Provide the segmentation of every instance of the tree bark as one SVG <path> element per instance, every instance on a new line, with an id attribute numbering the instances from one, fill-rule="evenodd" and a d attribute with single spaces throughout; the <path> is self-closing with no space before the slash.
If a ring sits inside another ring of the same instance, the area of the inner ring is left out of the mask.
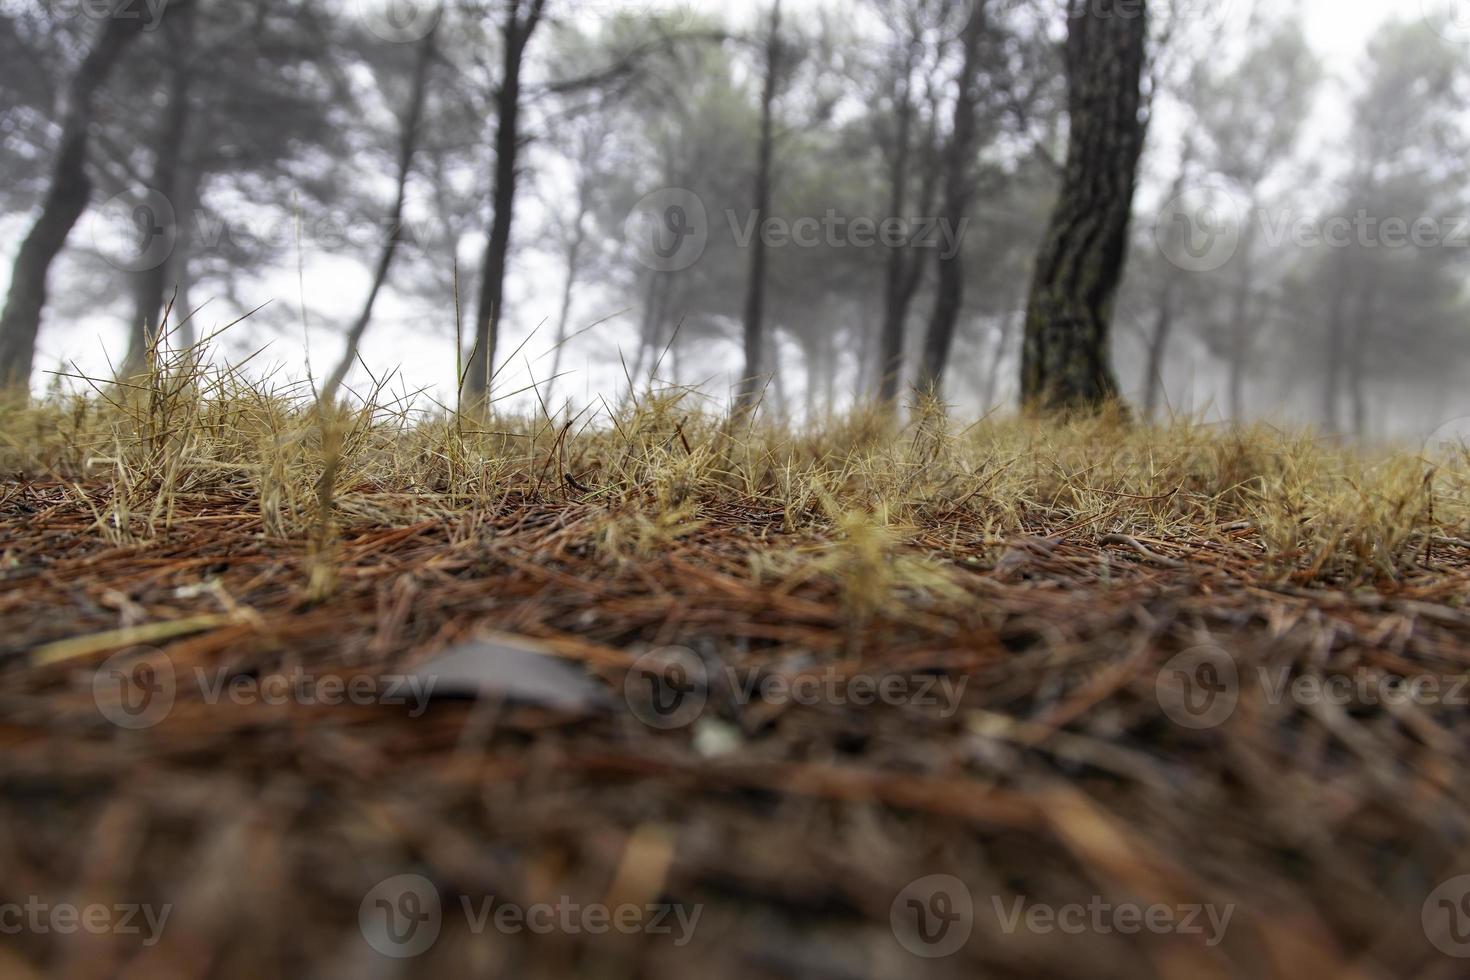
<path id="1" fill-rule="evenodd" d="M 376 302 L 387 283 L 401 240 L 407 189 L 418 147 L 431 67 L 435 56 L 437 25 L 421 40 L 415 65 L 410 98 L 401 126 L 397 158 L 396 194 L 387 226 L 388 236 L 383 245 L 372 283 L 361 313 L 348 333 L 343 357 L 323 388 L 320 396 L 323 404 L 332 403 L 356 360 L 363 336 L 371 323 Z"/>
<path id="2" fill-rule="evenodd" d="M 112 16 L 103 21 L 92 44 L 68 86 L 61 114 L 61 135 L 49 185 L 38 216 L 16 256 L 6 305 L 0 316 L 0 389 L 27 389 L 34 362 L 36 341 L 46 300 L 48 270 L 89 203 L 93 185 L 86 171 L 89 148 L 89 132 L 95 111 L 95 99 L 130 42 L 138 36 L 145 21 L 140 9 L 137 17 Z"/>
<path id="3" fill-rule="evenodd" d="M 987 27 L 984 0 L 972 0 L 973 4 L 962 38 L 964 52 L 955 104 L 953 130 L 944 158 L 945 197 L 942 218 L 955 240 L 954 252 L 939 256 L 935 302 L 926 338 L 918 381 L 920 392 L 937 396 L 948 361 L 964 299 L 963 230 L 974 193 L 974 170 L 978 139 L 977 112 L 979 101 L 980 42 Z"/>
<path id="4" fill-rule="evenodd" d="M 1146 55 L 1146 0 L 1072 0 L 1065 55 L 1070 125 L 1069 147 L 1058 202 L 1037 258 L 1027 317 L 1021 376 L 1022 404 L 1033 412 L 1095 412 L 1118 398 L 1117 387 L 1110 360 L 1109 336 L 1114 302 L 1126 261 L 1132 202 L 1147 125 L 1141 87 Z"/>
<path id="5" fill-rule="evenodd" d="M 168 203 L 171 214 L 159 217 L 168 220 L 161 230 L 174 247 L 154 266 L 133 273 L 135 308 L 129 328 L 129 348 L 120 373 L 124 379 L 146 373 L 149 349 L 158 342 L 171 274 L 178 270 L 172 253 L 178 244 L 184 183 L 182 162 L 188 142 L 193 74 L 194 19 L 192 9 L 185 6 L 166 24 L 174 54 L 169 66 L 169 88 L 161 125 L 155 137 L 153 171 L 148 189 Z M 188 313 L 173 312 L 174 322 Z"/>
<path id="6" fill-rule="evenodd" d="M 546 399 L 549 405 L 560 373 L 564 350 L 568 337 L 574 290 L 580 274 L 581 259 L 587 236 L 585 223 L 591 208 L 591 172 L 584 174 L 578 183 L 577 211 L 571 238 L 567 244 L 565 255 L 565 273 L 551 373 L 547 388 Z"/>
<path id="7" fill-rule="evenodd" d="M 196 129 L 192 154 L 186 154 L 177 210 L 178 232 L 171 259 L 171 278 L 176 284 L 177 296 L 175 302 L 178 345 L 183 348 L 191 348 L 198 343 L 200 332 L 194 316 L 198 309 L 194 305 L 196 281 L 193 270 L 193 231 L 197 226 L 196 212 L 204 179 L 197 156 L 198 136 Z"/>
<path id="8" fill-rule="evenodd" d="M 1368 433 L 1369 420 L 1366 383 L 1367 353 L 1366 349 L 1375 312 L 1377 298 L 1371 277 L 1366 279 L 1359 292 L 1356 314 L 1354 318 L 1353 337 L 1349 374 L 1352 414 L 1352 431 L 1355 438 L 1362 440 Z"/>
<path id="9" fill-rule="evenodd" d="M 993 409 L 996 405 L 999 388 L 1000 370 L 1011 344 L 1012 337 L 1021 329 L 1025 315 L 1024 308 L 1013 313 L 1001 315 L 999 331 L 988 369 L 985 382 L 983 408 L 987 411 Z"/>
<path id="10" fill-rule="evenodd" d="M 761 103 L 761 120 L 754 194 L 754 211 L 758 230 L 751 244 L 752 255 L 744 312 L 744 373 L 739 383 L 736 405 L 738 412 L 747 412 L 754 407 L 762 388 L 762 373 L 767 253 L 764 237 L 759 231 L 759 224 L 767 217 L 771 193 L 771 173 L 774 145 L 774 104 L 778 87 L 781 50 L 780 34 L 781 18 L 781 0 L 773 0 L 765 52 L 765 74 Z"/>
<path id="11" fill-rule="evenodd" d="M 1251 253 L 1253 243 L 1249 229 L 1244 229 L 1236 258 L 1239 266 L 1231 307 L 1232 315 L 1229 340 L 1231 347 L 1228 388 L 1230 418 L 1238 423 L 1244 420 L 1246 408 L 1244 390 L 1245 378 L 1255 333 L 1251 324 L 1251 302 L 1253 293 Z"/>
<path id="12" fill-rule="evenodd" d="M 482 265 L 481 284 L 475 324 L 475 348 L 467 370 L 466 389 L 470 402 L 482 407 L 486 404 L 493 375 L 498 334 L 503 311 L 504 286 L 511 236 L 520 144 L 520 99 L 525 52 L 529 41 L 542 19 L 546 0 L 508 0 L 502 31 L 503 55 L 503 75 L 497 98 L 496 162 L 492 196 L 494 213 Z"/>
<path id="13" fill-rule="evenodd" d="M 1147 361 L 1144 380 L 1145 388 L 1144 418 L 1152 420 L 1156 417 L 1160 402 L 1165 394 L 1163 376 L 1168 344 L 1172 335 L 1179 276 L 1166 260 L 1161 269 L 1162 276 L 1156 300 L 1156 314 L 1154 326 L 1149 338 Z M 1169 192 L 1169 201 L 1178 200 L 1183 193 L 1193 155 L 1193 141 L 1186 137 L 1178 172 Z M 1166 258 L 1178 254 L 1183 243 L 1183 226 L 1177 221 L 1169 221 L 1163 250 Z"/>
<path id="14" fill-rule="evenodd" d="M 1339 411 L 1341 385 L 1343 366 L 1343 338 L 1347 288 L 1346 269 L 1342 259 L 1337 262 L 1339 274 L 1329 302 L 1325 342 L 1327 368 L 1324 377 L 1322 412 L 1322 423 L 1326 432 L 1331 435 L 1336 435 L 1341 431 Z"/>
<path id="15" fill-rule="evenodd" d="M 886 271 L 884 311 L 881 332 L 879 399 L 884 404 L 892 404 L 896 399 L 902 381 L 905 325 L 913 290 L 908 288 L 910 263 L 915 261 L 911 248 L 905 245 L 890 249 Z M 916 109 L 912 94 L 913 78 L 919 45 L 918 37 L 910 37 L 896 86 L 895 101 L 895 144 L 890 176 L 889 216 L 897 220 L 905 214 L 912 150 L 912 125 Z"/>

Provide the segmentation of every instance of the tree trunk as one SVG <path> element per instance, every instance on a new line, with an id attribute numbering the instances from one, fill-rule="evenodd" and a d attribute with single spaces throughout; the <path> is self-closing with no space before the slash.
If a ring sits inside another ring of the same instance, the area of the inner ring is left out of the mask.
<path id="1" fill-rule="evenodd" d="M 984 410 L 989 411 L 995 407 L 998 399 L 1000 370 L 1011 344 L 1011 339 L 1020 330 L 1025 315 L 1024 310 L 1019 310 L 1014 313 L 1001 315 L 999 333 L 988 368 L 984 392 Z"/>
<path id="2" fill-rule="evenodd" d="M 1245 404 L 1244 388 L 1255 332 L 1250 321 L 1253 288 L 1251 259 L 1252 243 L 1249 229 L 1243 232 L 1237 255 L 1239 268 L 1232 301 L 1232 314 L 1229 339 L 1231 346 L 1229 369 L 1229 417 L 1238 423 L 1245 419 Z"/>
<path id="3" fill-rule="evenodd" d="M 1126 261 L 1133 194 L 1147 125 L 1141 90 L 1147 39 L 1146 0 L 1072 0 L 1065 57 L 1070 125 L 1068 154 L 1057 204 L 1037 258 L 1027 317 L 1021 376 L 1022 401 L 1028 410 L 1043 412 L 1096 411 L 1117 399 L 1117 386 L 1110 362 L 1109 334 L 1114 302 Z"/>
<path id="4" fill-rule="evenodd" d="M 196 217 L 203 179 L 197 157 L 191 161 L 186 157 L 176 213 L 178 232 L 171 259 L 171 278 L 176 283 L 177 297 L 175 302 L 178 345 L 182 348 L 191 348 L 198 343 L 200 335 L 199 325 L 193 320 L 198 308 L 194 305 L 196 281 L 193 274 L 193 234 L 198 222 Z M 198 142 L 196 131 L 195 148 Z"/>
<path id="5" fill-rule="evenodd" d="M 1343 369 L 1343 335 L 1345 327 L 1345 312 L 1347 288 L 1346 271 L 1343 262 L 1338 260 L 1339 276 L 1329 301 L 1329 313 L 1326 325 L 1326 369 L 1324 380 L 1322 412 L 1322 423 L 1326 432 L 1331 435 L 1336 435 L 1341 431 L 1339 413 L 1340 393 Z"/>
<path id="6" fill-rule="evenodd" d="M 387 227 L 389 234 L 383 245 L 372 283 L 361 313 L 348 333 L 343 357 L 321 391 L 321 403 L 331 405 L 358 355 L 362 339 L 371 322 L 376 301 L 387 283 L 394 260 L 401 244 L 407 189 L 418 145 L 431 68 L 435 55 L 436 30 L 431 29 L 421 41 L 415 66 L 410 98 L 401 126 L 397 160 L 396 192 Z"/>
<path id="7" fill-rule="evenodd" d="M 145 20 L 140 10 L 135 17 L 116 15 L 103 20 L 91 47 L 68 85 L 61 113 L 61 135 L 49 185 L 39 215 L 16 256 L 6 305 L 0 316 L 0 388 L 28 389 L 42 313 L 47 297 L 47 277 L 51 265 L 86 208 L 93 188 L 86 170 L 89 147 L 89 132 L 95 109 L 95 98 L 129 43 L 137 37 Z"/>
<path id="8" fill-rule="evenodd" d="M 1168 344 L 1172 334 L 1179 275 L 1166 260 L 1161 269 L 1162 277 L 1157 295 L 1155 324 L 1150 336 L 1144 382 L 1145 390 L 1144 418 L 1151 420 L 1155 418 L 1164 393 L 1163 375 Z M 1189 169 L 1193 156 L 1193 141 L 1186 137 L 1178 172 L 1170 190 L 1169 201 L 1178 200 L 1184 192 Z M 1166 257 L 1178 255 L 1183 244 L 1183 227 L 1179 221 L 1169 221 L 1163 250 Z"/>
<path id="9" fill-rule="evenodd" d="M 891 405 L 896 399 L 902 381 L 905 325 L 913 290 L 907 288 L 909 263 L 916 261 L 908 244 L 890 249 L 886 272 L 884 310 L 881 333 L 879 395 L 881 403 Z M 912 89 L 918 41 L 911 37 L 898 81 L 895 103 L 896 128 L 894 154 L 890 175 L 889 217 L 896 219 L 904 216 L 907 203 L 907 190 L 912 149 L 912 125 L 915 112 Z"/>
<path id="10" fill-rule="evenodd" d="M 746 413 L 754 407 L 762 387 L 762 372 L 767 252 L 764 236 L 759 232 L 759 223 L 766 219 L 771 195 L 771 172 L 774 144 L 774 103 L 778 87 L 781 49 L 780 39 L 781 11 L 780 0 L 773 1 L 765 53 L 765 76 L 761 102 L 761 120 L 754 194 L 754 212 L 758 230 L 751 244 L 752 254 L 744 313 L 744 373 L 738 384 L 737 411 Z"/>
<path id="11" fill-rule="evenodd" d="M 551 374 L 547 387 L 546 399 L 549 405 L 560 373 L 564 349 L 568 337 L 574 290 L 580 273 L 581 257 L 586 239 L 585 221 L 591 208 L 590 196 L 591 188 L 589 179 L 579 181 L 578 209 L 571 239 L 567 246 L 565 257 L 565 274 Z"/>
<path id="12" fill-rule="evenodd" d="M 483 407 L 487 404 L 494 367 L 498 333 L 503 311 L 504 284 L 511 236 L 520 143 L 520 97 L 525 50 L 542 17 L 546 0 L 508 0 L 502 32 L 503 54 L 503 75 L 497 98 L 496 164 L 492 196 L 494 213 L 482 266 L 481 285 L 475 325 L 475 348 L 468 368 L 466 388 L 471 403 Z"/>
<path id="13" fill-rule="evenodd" d="M 1376 294 L 1369 278 L 1363 285 L 1359 293 L 1354 323 L 1349 375 L 1352 413 L 1352 429 L 1354 437 L 1361 440 L 1367 436 L 1369 423 L 1366 384 L 1367 348 L 1376 306 Z"/>
<path id="14" fill-rule="evenodd" d="M 147 371 L 149 349 L 159 342 L 164 310 L 168 303 L 169 278 L 177 269 L 172 253 L 179 240 L 180 218 L 184 186 L 183 159 L 188 142 L 193 74 L 194 20 L 192 9 L 185 7 L 167 22 L 169 41 L 175 52 L 169 67 L 169 88 L 161 125 L 155 137 L 153 171 L 148 190 L 169 204 L 168 213 L 156 217 L 166 224 L 150 230 L 150 234 L 162 233 L 171 244 L 169 254 L 133 274 L 135 309 L 129 328 L 129 348 L 120 373 L 123 378 L 137 377 Z M 175 310 L 172 315 L 174 322 L 188 314 Z"/>
<path id="15" fill-rule="evenodd" d="M 1155 418 L 1164 393 L 1163 374 L 1168 342 L 1172 333 L 1174 314 L 1174 299 L 1177 282 L 1176 276 L 1166 271 L 1165 280 L 1161 287 L 1154 326 L 1149 341 L 1145 378 L 1145 394 L 1144 417 L 1151 420 Z"/>
<path id="16" fill-rule="evenodd" d="M 655 271 L 651 273 L 645 300 L 644 316 L 639 341 L 638 353 L 631 372 L 631 380 L 637 385 L 646 366 L 651 369 L 657 358 L 657 351 L 664 335 L 664 327 L 668 317 L 669 301 L 674 286 L 671 273 Z"/>
<path id="17" fill-rule="evenodd" d="M 956 243 L 953 253 L 939 256 L 935 302 L 926 338 L 918 381 L 920 392 L 937 396 L 949 357 L 964 298 L 964 278 L 962 236 L 974 190 L 974 167 L 978 138 L 977 108 L 979 103 L 980 42 L 987 27 L 983 0 L 973 0 L 973 7 L 962 38 L 964 51 L 954 111 L 953 131 L 944 157 L 945 200 L 941 217 Z"/>

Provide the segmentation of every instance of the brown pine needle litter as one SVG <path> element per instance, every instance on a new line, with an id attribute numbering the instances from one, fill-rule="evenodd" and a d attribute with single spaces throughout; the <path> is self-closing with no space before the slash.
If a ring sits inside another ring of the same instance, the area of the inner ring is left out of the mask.
<path id="1" fill-rule="evenodd" d="M 0 410 L 5 482 L 0 490 L 0 910 L 43 904 L 168 907 L 161 929 L 5 933 L 0 968 L 17 975 L 259 978 L 263 976 L 710 977 L 1459 977 L 1470 930 L 1470 728 L 1470 453 L 1356 450 L 1276 430 L 992 420 L 964 429 L 927 404 L 902 425 L 863 411 L 797 429 L 718 417 L 686 390 L 655 390 L 591 416 L 523 418 L 415 411 L 378 390 L 354 406 L 320 410 L 298 389 L 277 390 L 193 363 L 163 367 L 148 383 Z M 585 711 L 502 695 L 490 670 L 481 698 L 432 694 L 434 658 L 493 632 L 572 665 L 606 687 L 613 708 Z M 398 912 L 436 926 L 430 943 L 404 946 Z M 551 910 L 554 928 L 515 927 L 502 910 Z M 627 931 L 578 916 L 598 906 L 631 911 Z"/>

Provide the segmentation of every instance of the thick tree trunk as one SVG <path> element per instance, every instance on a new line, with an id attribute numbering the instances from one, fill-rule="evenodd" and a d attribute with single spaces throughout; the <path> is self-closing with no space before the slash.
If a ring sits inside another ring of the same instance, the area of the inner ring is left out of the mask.
<path id="1" fill-rule="evenodd" d="M 153 169 L 149 189 L 169 204 L 169 213 L 157 217 L 166 224 L 152 233 L 163 233 L 176 249 L 181 225 L 184 190 L 183 158 L 188 143 L 193 73 L 194 19 L 192 9 L 185 7 L 166 23 L 174 56 L 169 66 L 169 89 L 160 127 L 155 139 Z M 177 269 L 171 250 L 155 264 L 134 273 L 134 313 L 129 328 L 129 348 L 120 373 L 124 379 L 146 373 L 149 349 L 159 341 L 163 313 L 168 303 L 169 278 Z M 174 309 L 172 317 L 175 323 L 188 314 Z"/>
<path id="2" fill-rule="evenodd" d="M 751 244 L 751 263 L 745 303 L 743 328 L 744 368 L 737 390 L 736 411 L 747 412 L 754 407 L 762 387 L 767 250 L 764 237 L 758 230 Z M 781 48 L 780 36 L 781 14 L 780 0 L 773 0 L 765 54 L 765 75 L 761 103 L 761 119 L 754 196 L 754 213 L 758 225 L 767 218 L 771 193 L 771 174 L 774 146 L 774 106 L 779 80 Z"/>
<path id="3" fill-rule="evenodd" d="M 6 305 L 0 316 L 0 388 L 27 388 L 34 361 L 36 341 L 47 296 L 47 278 L 51 265 L 86 208 L 93 188 L 86 170 L 89 147 L 89 132 L 95 109 L 95 99 L 129 43 L 141 33 L 142 15 L 136 17 L 112 16 L 102 21 L 96 37 L 68 86 L 60 118 L 61 135 L 49 185 L 39 215 L 16 256 Z"/>
<path id="4" fill-rule="evenodd" d="M 978 138 L 977 110 L 979 101 L 980 42 L 987 27 L 983 0 L 975 0 L 962 38 L 964 51 L 954 111 L 953 131 L 944 157 L 945 200 L 941 217 L 955 242 L 954 251 L 939 256 L 935 303 L 926 337 L 918 381 L 921 393 L 937 395 L 946 369 L 964 299 L 963 236 L 961 232 L 965 225 L 974 190 L 974 169 Z"/>
<path id="5" fill-rule="evenodd" d="M 466 389 L 470 402 L 482 407 L 486 404 L 493 375 L 498 334 L 503 310 L 504 286 L 511 236 L 520 144 L 521 78 L 527 44 L 542 19 L 546 0 L 508 0 L 502 32 L 503 54 L 503 75 L 497 98 L 496 162 L 492 199 L 494 214 L 482 264 L 481 283 L 475 323 L 475 347 L 467 372 Z"/>
<path id="6" fill-rule="evenodd" d="M 397 158 L 396 194 L 387 226 L 388 236 L 383 245 L 370 289 L 359 317 L 348 332 L 344 355 L 321 391 L 321 403 L 331 405 L 357 358 L 362 339 L 371 322 L 377 299 L 386 285 L 401 242 L 407 190 L 418 145 L 431 68 L 435 55 L 436 30 L 431 30 L 420 43 L 409 101 L 401 126 Z"/>
<path id="7" fill-rule="evenodd" d="M 1133 194 L 1147 126 L 1141 89 L 1146 53 L 1147 25 L 1146 0 L 1072 0 L 1066 54 L 1070 127 L 1069 148 L 1058 201 L 1036 262 L 1027 318 L 1021 377 L 1022 401 L 1028 410 L 1044 412 L 1096 411 L 1117 398 L 1117 386 L 1110 362 L 1109 334 L 1115 299 L 1126 261 Z"/>

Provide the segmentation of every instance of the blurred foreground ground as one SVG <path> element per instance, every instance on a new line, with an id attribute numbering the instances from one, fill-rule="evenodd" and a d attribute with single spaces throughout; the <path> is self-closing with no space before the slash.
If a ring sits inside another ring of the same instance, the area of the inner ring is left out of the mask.
<path id="1" fill-rule="evenodd" d="M 72 426 L 42 413 L 15 417 L 8 431 L 36 433 L 0 498 L 0 976 L 177 977 L 732 977 L 1464 977 L 1470 952 L 1470 551 L 1464 461 L 1371 460 L 1259 434 L 993 428 L 762 436 L 735 445 L 716 421 L 640 411 L 597 436 L 534 429 L 464 488 L 464 432 L 412 435 L 348 428 L 319 526 L 332 437 L 279 465 L 240 432 L 306 430 L 239 408 L 231 427 L 190 419 L 154 432 L 98 414 Z M 436 656 L 456 648 L 456 675 L 439 677 Z"/>

